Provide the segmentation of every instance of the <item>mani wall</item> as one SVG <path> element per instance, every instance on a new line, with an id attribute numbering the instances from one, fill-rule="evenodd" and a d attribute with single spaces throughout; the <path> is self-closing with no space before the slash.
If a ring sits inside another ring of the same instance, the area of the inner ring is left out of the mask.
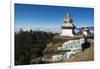
<path id="1" fill-rule="evenodd" d="M 62 55 L 54 55 L 52 56 L 52 60 L 53 62 L 58 61 L 62 61 L 63 59 L 63 61 L 67 58 L 68 60 L 71 56 L 82 52 L 82 45 L 85 41 L 84 42 L 84 38 L 82 38 L 80 39 L 70 40 L 66 42 L 63 43 L 62 46 L 57 48 L 57 50 L 62 52 Z"/>

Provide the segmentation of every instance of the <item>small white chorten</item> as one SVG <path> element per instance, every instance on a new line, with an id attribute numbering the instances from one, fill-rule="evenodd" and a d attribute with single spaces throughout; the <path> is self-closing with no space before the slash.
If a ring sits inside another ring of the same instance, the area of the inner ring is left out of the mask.
<path id="1" fill-rule="evenodd" d="M 74 33 L 75 28 L 75 24 L 74 26 L 72 18 L 70 14 L 71 13 L 67 13 L 67 15 L 64 19 L 64 25 L 62 27 L 62 34 L 61 32 L 60 36 L 74 36 L 74 35 L 75 31 Z"/>
<path id="2" fill-rule="evenodd" d="M 85 36 L 89 36 L 88 35 L 90 31 L 88 27 L 87 27 L 83 29 L 82 28 L 82 32 Z"/>

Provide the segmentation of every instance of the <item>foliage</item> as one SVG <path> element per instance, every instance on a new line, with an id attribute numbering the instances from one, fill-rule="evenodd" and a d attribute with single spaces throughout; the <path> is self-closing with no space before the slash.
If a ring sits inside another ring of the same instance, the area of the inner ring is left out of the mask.
<path id="1" fill-rule="evenodd" d="M 21 28 L 20 31 L 16 33 L 15 31 L 15 65 L 22 65 L 31 64 L 29 63 L 33 60 L 31 59 L 35 59 L 43 55 L 42 53 L 45 48 L 47 44 L 47 43 L 51 42 L 54 35 L 55 34 L 49 33 L 51 32 L 37 31 L 32 31 L 34 30 L 27 31 L 23 31 Z"/>

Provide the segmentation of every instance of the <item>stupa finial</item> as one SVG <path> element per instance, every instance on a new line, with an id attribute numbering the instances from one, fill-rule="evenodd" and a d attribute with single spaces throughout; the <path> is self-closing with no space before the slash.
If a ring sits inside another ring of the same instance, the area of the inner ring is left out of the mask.
<path id="1" fill-rule="evenodd" d="M 70 11 L 68 7 L 67 10 L 67 17 L 71 17 Z"/>

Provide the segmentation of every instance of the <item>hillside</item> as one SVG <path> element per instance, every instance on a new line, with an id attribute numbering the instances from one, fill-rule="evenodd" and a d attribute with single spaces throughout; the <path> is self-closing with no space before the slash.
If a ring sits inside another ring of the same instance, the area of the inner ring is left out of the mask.
<path id="1" fill-rule="evenodd" d="M 91 46 L 83 51 L 82 53 L 72 56 L 71 58 L 67 60 L 67 62 L 71 62 L 82 61 L 93 61 L 94 59 L 94 43 L 92 39 L 88 39 L 88 40 L 91 44 Z"/>
<path id="2" fill-rule="evenodd" d="M 94 60 L 94 40 L 90 38 L 88 38 L 88 41 L 90 43 L 90 46 L 84 49 L 81 53 L 71 56 L 69 59 L 66 58 L 66 59 L 64 59 L 65 61 L 60 61 L 60 62 L 78 62 L 78 61 L 93 61 Z M 69 37 L 67 40 L 63 40 L 66 39 L 66 38 L 61 39 L 63 37 L 57 38 L 57 39 L 54 39 L 54 43 L 48 44 L 48 46 L 45 48 L 45 50 L 44 50 L 44 56 L 45 56 L 45 59 L 49 59 L 47 61 L 53 60 L 51 59 L 53 55 L 59 55 L 63 53 L 59 51 L 57 51 L 57 47 L 61 46 L 63 42 L 63 41 L 68 41 L 69 40 L 69 38 L 72 39 L 72 38 Z M 75 38 L 73 38 L 73 39 L 79 39 L 75 37 Z M 55 40 L 59 40 L 56 43 Z M 62 43 L 59 43 L 59 41 Z M 62 41 L 62 42 L 61 41 Z"/>

